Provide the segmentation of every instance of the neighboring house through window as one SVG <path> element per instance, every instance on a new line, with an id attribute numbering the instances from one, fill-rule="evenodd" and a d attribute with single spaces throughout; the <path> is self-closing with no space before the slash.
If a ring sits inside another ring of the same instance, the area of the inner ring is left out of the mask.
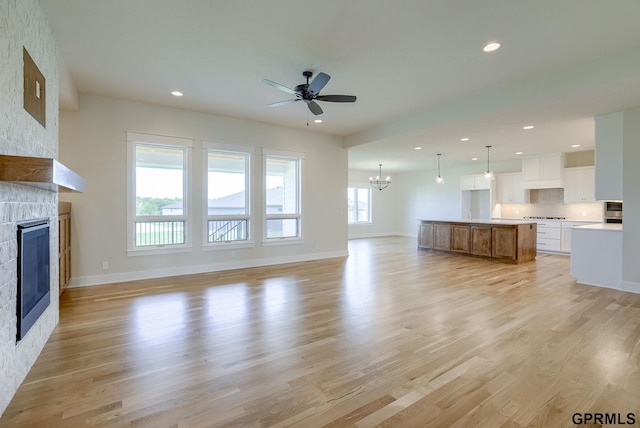
<path id="1" fill-rule="evenodd" d="M 128 239 L 127 250 L 134 253 L 143 250 L 164 251 L 169 250 L 173 251 L 187 248 L 190 244 L 189 233 L 190 222 L 189 218 L 188 177 L 190 168 L 193 140 L 181 138 L 127 132 L 128 158 L 128 193 L 127 214 L 128 220 L 127 235 Z"/>
<path id="2" fill-rule="evenodd" d="M 207 206 L 206 221 L 206 236 L 205 243 L 209 245 L 228 244 L 249 244 L 253 241 L 251 229 L 251 193 L 250 188 L 251 154 L 254 149 L 204 142 L 205 158 Z"/>
<path id="3" fill-rule="evenodd" d="M 371 223 L 371 188 L 348 187 L 348 224 Z"/>
<path id="4" fill-rule="evenodd" d="M 264 235 L 264 243 L 275 242 L 298 241 L 302 239 L 301 181 L 304 156 L 302 153 L 264 149 L 263 153 L 264 159 L 264 204 L 265 208 Z"/>

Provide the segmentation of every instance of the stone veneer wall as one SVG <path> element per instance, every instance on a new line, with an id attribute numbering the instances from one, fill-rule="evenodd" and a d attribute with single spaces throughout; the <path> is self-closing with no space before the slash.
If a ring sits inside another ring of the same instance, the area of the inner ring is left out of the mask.
<path id="1" fill-rule="evenodd" d="M 13 183 L 0 182 L 0 414 L 2 414 L 43 348 L 58 321 L 58 258 L 57 193 Z M 0 104 L 0 154 L 58 158 L 58 87 L 57 48 L 53 34 L 38 0 L 0 0 Z M 17 237 L 16 223 L 24 220 L 49 217 L 51 221 L 50 233 L 51 247 L 51 303 L 45 312 L 20 343 L 16 344 Z M 23 109 L 23 46 L 26 48 L 46 79 L 46 130 Z"/>

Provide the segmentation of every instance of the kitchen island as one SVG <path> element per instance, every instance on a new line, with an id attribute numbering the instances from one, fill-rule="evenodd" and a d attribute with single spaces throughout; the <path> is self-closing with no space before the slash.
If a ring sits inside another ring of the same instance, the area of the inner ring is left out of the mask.
<path id="1" fill-rule="evenodd" d="M 490 258 L 512 263 L 522 263 L 534 261 L 536 256 L 537 236 L 537 226 L 535 222 L 511 220 L 419 220 L 418 243 L 418 249 L 427 249 L 457 253 L 472 256 Z"/>

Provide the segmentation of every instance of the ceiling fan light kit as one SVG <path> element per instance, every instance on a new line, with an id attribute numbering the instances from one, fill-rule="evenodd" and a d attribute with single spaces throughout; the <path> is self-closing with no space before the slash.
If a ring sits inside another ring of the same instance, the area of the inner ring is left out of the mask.
<path id="1" fill-rule="evenodd" d="M 300 101 L 304 101 L 307 105 L 308 109 L 315 115 L 319 115 L 323 114 L 323 110 L 316 101 L 339 102 L 356 102 L 356 96 L 350 95 L 321 95 L 319 94 L 331 78 L 327 73 L 319 72 L 311 82 L 308 82 L 313 75 L 312 71 L 305 71 L 301 74 L 306 78 L 306 83 L 299 84 L 293 89 L 267 79 L 263 79 L 262 82 L 279 90 L 295 96 L 295 98 L 277 102 L 267 105 L 270 107 L 276 107 Z"/>

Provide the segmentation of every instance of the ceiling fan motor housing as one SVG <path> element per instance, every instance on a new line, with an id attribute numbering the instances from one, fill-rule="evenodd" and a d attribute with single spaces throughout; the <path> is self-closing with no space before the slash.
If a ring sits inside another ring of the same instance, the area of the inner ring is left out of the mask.
<path id="1" fill-rule="evenodd" d="M 305 78 L 306 78 L 307 82 L 304 84 L 297 85 L 294 89 L 300 96 L 303 100 L 308 101 L 314 100 L 313 99 L 313 98 L 308 92 L 309 83 L 309 79 L 313 76 L 313 72 L 307 70 L 302 73 Z"/>

